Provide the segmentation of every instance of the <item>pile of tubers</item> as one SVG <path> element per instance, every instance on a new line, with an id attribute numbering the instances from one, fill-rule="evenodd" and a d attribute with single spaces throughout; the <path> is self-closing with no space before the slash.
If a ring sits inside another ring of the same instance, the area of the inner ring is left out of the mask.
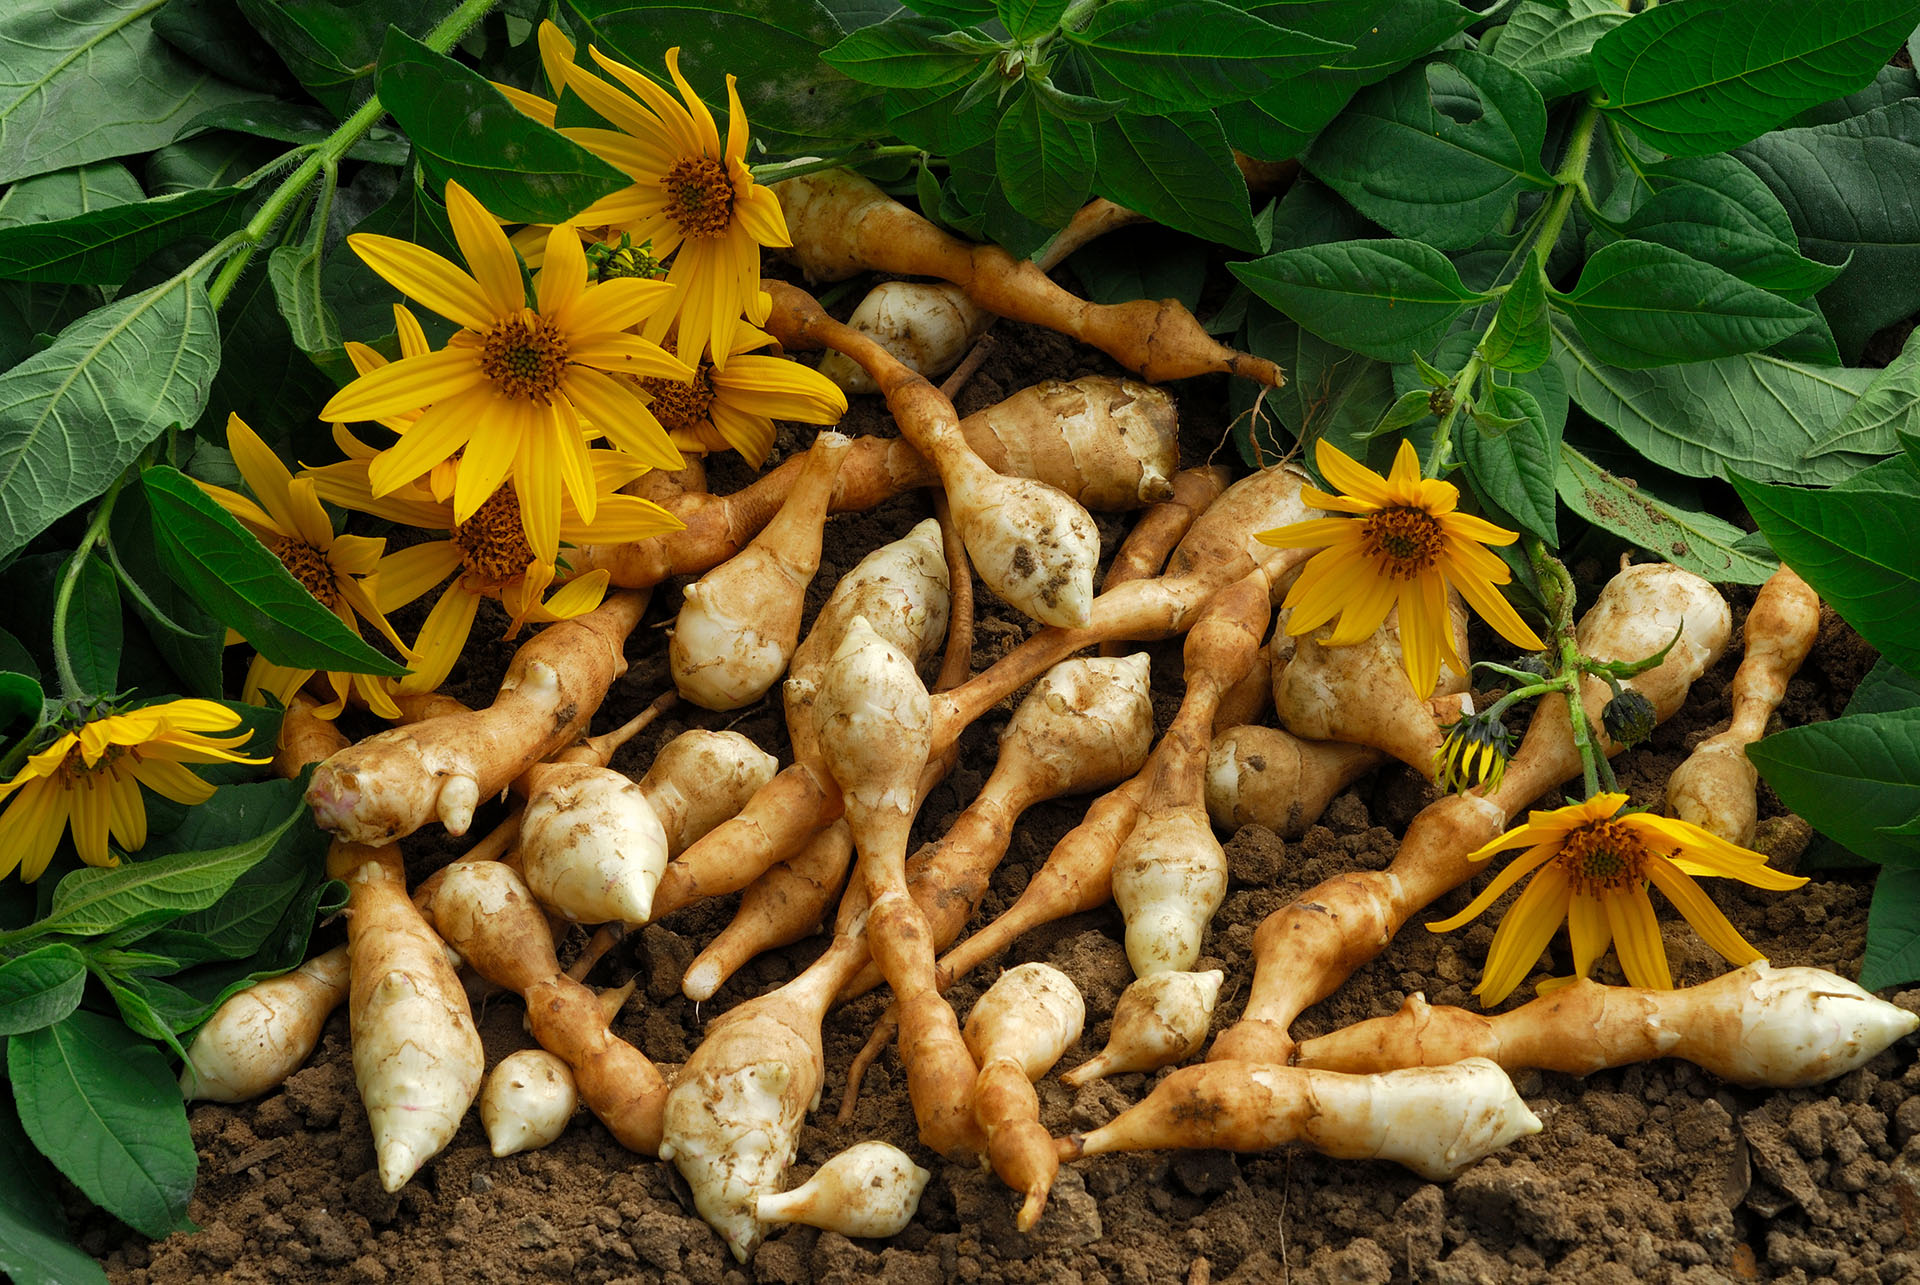
<path id="1" fill-rule="evenodd" d="M 629 547 L 569 550 L 575 571 L 606 568 L 623 591 L 524 643 L 486 709 L 415 699 L 402 724 L 349 746 L 300 698 L 284 721 L 279 770 L 314 768 L 307 795 L 350 890 L 348 944 L 233 998 L 197 1036 L 181 1081 L 186 1095 L 234 1101 L 272 1090 L 312 1050 L 327 1014 L 344 1001 L 383 1186 L 395 1191 L 446 1143 L 476 1098 L 495 1156 L 549 1143 L 583 1104 L 623 1146 L 676 1165 L 702 1214 L 743 1262 L 774 1224 L 799 1220 L 854 1236 L 890 1236 L 907 1226 L 930 1173 L 885 1139 L 860 1143 L 788 1191 L 800 1130 L 826 1081 L 821 1031 L 834 1006 L 884 984 L 892 1006 L 848 1078 L 848 1104 L 871 1057 L 897 1046 L 919 1130 L 920 1155 L 987 1163 L 1009 1188 L 1020 1230 L 1037 1225 L 1060 1163 L 1124 1149 L 1306 1145 L 1332 1156 L 1391 1160 L 1438 1181 L 1540 1127 L 1506 1073 L 1532 1066 L 1580 1074 L 1644 1057 L 1683 1056 L 1738 1084 L 1804 1085 L 1843 1074 L 1920 1025 L 1920 1020 L 1818 969 L 1751 966 L 1689 991 L 1649 992 L 1584 981 L 1492 1018 L 1408 1000 L 1401 1012 L 1297 1043 L 1292 1025 L 1427 907 L 1480 871 L 1467 857 L 1582 767 L 1562 699 L 1545 698 L 1497 789 L 1437 797 L 1415 817 L 1386 870 L 1339 875 L 1276 911 L 1258 930 L 1251 979 L 1197 966 L 1229 877 L 1219 834 L 1253 823 L 1296 838 L 1358 777 L 1396 759 L 1430 780 L 1444 724 L 1473 708 L 1466 675 L 1444 670 L 1434 692 L 1408 689 L 1392 621 L 1355 647 L 1287 637 L 1274 612 L 1306 554 L 1258 544 L 1255 533 L 1309 518 L 1303 470 L 1282 462 L 1231 484 L 1219 468 L 1181 470 L 1172 399 L 1149 383 L 1093 377 L 1028 391 L 964 421 L 928 377 L 791 285 L 772 281 L 770 331 L 790 352 L 823 348 L 886 401 L 900 440 L 820 433 L 809 450 L 732 496 L 708 496 L 696 478 L 644 479 L 688 528 Z M 1074 310 L 1032 264 L 1012 269 L 931 229 L 885 230 L 913 216 L 844 174 L 783 193 L 804 272 L 940 273 L 963 347 L 986 309 L 1048 323 Z M 751 958 L 827 926 L 830 944 L 794 979 L 715 1016 L 684 1066 L 663 1069 L 615 1029 L 633 985 L 599 994 L 581 979 L 621 934 L 701 900 L 738 892 L 739 912 L 687 967 L 685 994 L 708 1000 Z M 1754 782 L 1742 748 L 1759 735 L 1819 624 L 1813 594 L 1784 568 L 1749 612 L 1732 725 L 1673 777 L 1672 811 L 1740 843 L 1754 831 Z M 1578 627 L 1586 656 L 1637 661 L 1677 638 L 1663 662 L 1627 681 L 1665 720 L 1730 643 L 1731 613 L 1712 585 L 1666 564 L 1622 569 Z M 627 731 L 587 740 L 594 714 L 638 645 L 650 587 L 677 576 L 667 663 L 680 700 L 720 712 L 779 696 L 791 738 L 784 748 L 698 730 L 669 742 L 639 780 L 608 765 Z M 1091 1014 L 1070 976 L 1039 962 L 1007 969 L 964 1014 L 944 992 L 1033 926 L 1117 902 L 1135 978 L 1110 1014 Z M 1141 1101 L 1084 1135 L 1050 1137 L 1034 1085 L 1108 1016 L 1108 1044 L 1064 1073 L 1067 1084 L 1182 1064 Z M 807 617 L 829 515 L 937 486 L 941 512 L 862 560 Z M 1187 318 L 1142 349 L 1103 312 L 1076 332 L 1153 379 L 1218 370 L 1274 382 L 1271 366 L 1218 348 Z M 1070 793 L 1096 796 L 1004 913 L 965 937 L 1025 808 Z M 1021 693 L 984 786 L 947 833 L 914 843 L 920 805 L 954 765 L 963 731 Z M 536 1044 L 486 1073 L 458 967 L 522 999 Z M 408 893 L 394 843 L 434 823 L 461 837 L 490 799 L 514 800 L 495 830 Z M 971 575 L 1036 625 L 992 665 L 971 665 Z M 1088 510 L 1143 511 L 1096 594 L 1101 538 Z M 1185 677 L 1177 712 L 1157 718 L 1148 671 L 1178 659 Z M 586 956 L 563 968 L 555 935 L 571 923 L 600 928 Z M 1590 678 L 1582 700 L 1604 751 L 1606 687 Z M 1222 990 L 1246 996 L 1238 1021 L 1213 1030 Z"/>

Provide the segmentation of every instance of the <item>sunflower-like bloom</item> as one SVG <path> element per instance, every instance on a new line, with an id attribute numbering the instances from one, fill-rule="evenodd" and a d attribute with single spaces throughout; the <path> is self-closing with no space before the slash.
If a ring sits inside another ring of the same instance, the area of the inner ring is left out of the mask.
<path id="1" fill-rule="evenodd" d="M 560 132 L 633 178 L 633 185 L 595 202 L 572 220 L 580 226 L 628 233 L 635 244 L 651 243 L 653 255 L 671 262 L 667 280 L 680 288 L 672 318 L 660 313 L 648 319 L 642 333 L 658 341 L 677 320 L 679 353 L 696 356 L 710 349 L 715 367 L 726 366 L 729 326 L 743 315 L 756 324 L 766 321 L 771 301 L 759 290 L 759 248 L 792 244 L 777 197 L 754 181 L 746 163 L 748 126 L 733 76 L 726 76 L 729 126 L 723 145 L 713 117 L 678 70 L 678 47 L 667 51 L 666 64 L 682 103 L 641 73 L 589 47 L 589 55 L 619 86 L 577 65 L 566 66 L 567 87 L 616 129 L 563 127 Z"/>
<path id="2" fill-rule="evenodd" d="M 388 557 L 379 589 L 382 604 L 390 597 L 408 601 L 452 576 L 415 639 L 412 671 L 396 685 L 400 693 L 430 692 L 442 684 L 463 651 L 482 598 L 498 599 L 511 616 L 510 635 L 526 622 L 548 623 L 581 615 L 600 605 L 611 577 L 602 569 L 573 578 L 549 598 L 543 596 L 558 574 L 556 562 L 537 557 L 525 537 L 514 485 L 504 485 L 464 522 L 454 520 L 454 507 L 420 484 L 384 496 L 372 494 L 367 475 L 378 454 L 337 425 L 334 437 L 349 459 L 307 471 L 322 497 L 330 502 L 417 527 L 449 531 L 448 539 L 416 544 Z M 629 457 L 610 450 L 589 451 L 599 501 L 592 522 L 582 519 L 567 497 L 562 496 L 559 535 L 570 543 L 622 543 L 682 530 L 685 524 L 655 503 L 615 491 L 647 470 Z"/>
<path id="3" fill-rule="evenodd" d="M 1302 499 L 1308 506 L 1354 516 L 1312 519 L 1257 534 L 1261 543 L 1280 548 L 1328 546 L 1307 563 L 1282 605 L 1291 611 L 1287 633 L 1305 634 L 1340 616 L 1327 646 L 1355 645 L 1372 635 L 1397 605 L 1402 659 L 1415 691 L 1424 697 L 1434 689 L 1443 657 L 1458 674 L 1467 670 L 1453 647 L 1446 603 L 1450 587 L 1504 637 L 1524 650 L 1541 650 L 1544 645 L 1495 588 L 1511 579 L 1509 568 L 1484 546 L 1512 544 L 1518 534 L 1456 510 L 1459 490 L 1450 483 L 1422 478 L 1416 449 L 1403 440 L 1389 476 L 1384 478 L 1322 439 L 1317 445 L 1316 463 L 1342 495 L 1302 488 Z"/>
<path id="4" fill-rule="evenodd" d="M 1694 881 L 1699 876 L 1727 877 L 1768 890 L 1788 890 L 1808 881 L 1770 869 L 1761 855 L 1734 845 L 1691 823 L 1644 813 L 1620 814 L 1628 796 L 1614 792 L 1551 811 L 1530 813 L 1527 824 L 1505 834 L 1469 855 L 1474 862 L 1511 848 L 1527 848 L 1459 915 L 1427 925 L 1434 932 L 1450 931 L 1470 922 L 1529 873 L 1535 874 L 1502 919 L 1491 944 L 1483 978 L 1475 992 L 1487 1008 L 1501 1002 L 1528 973 L 1563 920 L 1568 924 L 1576 978 L 1585 978 L 1610 944 L 1616 944 L 1622 968 L 1632 985 L 1668 989 L 1673 984 L 1647 884 L 1657 887 L 1710 946 L 1737 967 L 1761 958 Z"/>
<path id="5" fill-rule="evenodd" d="M 79 857 L 90 866 L 113 868 L 119 860 L 108 848 L 109 835 L 124 851 L 138 850 L 147 839 L 147 815 L 141 785 L 177 802 L 190 805 L 206 801 L 216 789 L 182 765 L 217 762 L 260 764 L 269 760 L 245 757 L 233 751 L 248 738 L 210 736 L 239 726 L 238 714 L 211 701 L 182 699 L 94 719 L 63 733 L 29 759 L 21 772 L 0 786 L 0 801 L 11 800 L 0 814 L 0 878 L 18 868 L 23 882 L 34 882 L 45 870 L 70 824 Z"/>
<path id="6" fill-rule="evenodd" d="M 372 369 L 334 395 L 319 416 L 333 422 L 368 419 L 403 425 L 399 442 L 381 453 L 368 474 L 376 494 L 389 495 L 460 452 L 462 462 L 453 499 L 456 521 L 467 521 L 511 477 L 528 544 L 548 562 L 557 557 L 562 492 L 588 521 L 598 505 L 587 448 L 589 427 L 648 467 L 680 468 L 684 461 L 625 376 L 688 380 L 691 368 L 627 329 L 661 309 L 674 291 L 667 283 L 631 278 L 589 283 L 584 250 L 572 228 L 553 228 L 533 286 L 539 307 L 528 307 L 518 262 L 497 222 L 457 182 L 447 184 L 448 217 L 471 274 L 429 250 L 392 238 L 355 233 L 348 242 L 364 261 L 399 290 L 464 327 L 442 348 Z"/>
<path id="7" fill-rule="evenodd" d="M 703 360 L 692 382 L 648 379 L 641 382 L 656 416 L 682 450 L 704 452 L 731 447 L 756 468 L 764 462 L 773 444 L 775 418 L 817 424 L 836 424 L 848 409 L 844 391 L 814 370 L 788 358 L 752 352 L 773 343 L 772 337 L 738 320 L 723 344 L 732 358 L 723 369 Z"/>
<path id="8" fill-rule="evenodd" d="M 384 615 L 411 599 L 376 596 L 381 568 L 386 564 L 384 539 L 335 533 L 310 479 L 295 478 L 242 418 L 229 414 L 228 442 L 235 464 L 255 499 L 203 482 L 200 487 L 276 555 L 291 574 L 358 636 L 361 618 L 371 624 L 405 656 L 412 654 Z M 257 654 L 249 666 L 242 699 L 257 705 L 263 692 L 284 706 L 316 671 L 278 665 Z M 355 692 L 383 717 L 398 717 L 398 711 L 384 695 L 384 684 L 369 675 L 327 671 L 335 699 L 315 710 L 319 717 L 331 719 L 340 713 L 350 692 Z"/>

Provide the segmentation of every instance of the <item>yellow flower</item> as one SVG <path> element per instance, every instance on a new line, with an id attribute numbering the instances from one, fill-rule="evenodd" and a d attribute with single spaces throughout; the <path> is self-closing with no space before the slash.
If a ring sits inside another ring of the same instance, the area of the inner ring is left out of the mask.
<path id="1" fill-rule="evenodd" d="M 620 84 L 618 88 L 578 65 L 566 66 L 567 87 L 617 129 L 562 128 L 561 133 L 626 173 L 635 184 L 593 204 L 573 218 L 575 224 L 628 233 L 635 244 L 650 243 L 655 257 L 672 260 L 667 280 L 680 287 L 673 318 L 658 313 L 647 321 L 643 334 L 657 340 L 665 337 L 671 321 L 678 320 L 678 351 L 695 356 L 710 349 L 715 367 L 725 367 L 728 328 L 743 315 L 756 324 L 766 321 L 771 302 L 759 289 L 759 251 L 762 246 L 783 247 L 792 243 L 778 200 L 769 189 L 756 185 L 745 161 L 749 128 L 732 75 L 727 76 L 729 126 L 723 145 L 713 117 L 678 70 L 678 47 L 667 51 L 666 65 L 685 106 L 644 75 L 588 47 L 591 57 Z"/>
<path id="2" fill-rule="evenodd" d="M 1763 956 L 1737 932 L 1693 879 L 1700 876 L 1728 877 L 1769 890 L 1792 890 L 1808 880 L 1769 869 L 1761 855 L 1734 845 L 1690 823 L 1645 813 L 1619 814 L 1628 796 L 1602 793 L 1583 803 L 1528 815 L 1528 823 L 1503 835 L 1468 856 L 1475 862 L 1511 848 L 1526 848 L 1462 913 L 1427 926 L 1434 932 L 1452 931 L 1476 917 L 1526 875 L 1538 871 L 1509 909 L 1495 933 L 1478 993 L 1484 1007 L 1500 1003 L 1524 978 L 1564 919 L 1568 923 L 1576 977 L 1585 978 L 1610 944 L 1617 944 L 1621 966 L 1632 985 L 1671 989 L 1671 977 L 1647 885 L 1656 886 L 1711 947 L 1738 967 Z"/>
<path id="3" fill-rule="evenodd" d="M 226 488 L 199 482 L 203 490 L 271 550 L 308 591 L 358 636 L 360 618 L 371 624 L 405 656 L 412 655 L 384 614 L 411 599 L 388 596 L 376 602 L 376 588 L 384 565 L 385 539 L 336 534 L 310 479 L 295 478 L 252 429 L 236 415 L 229 414 L 228 442 L 235 464 L 258 502 Z M 246 676 L 242 699 L 257 705 L 263 692 L 284 706 L 316 671 L 278 665 L 256 653 Z M 343 709 L 349 691 L 355 691 L 383 716 L 396 717 L 398 712 L 384 696 L 382 683 L 368 675 L 327 671 L 335 700 L 315 710 L 319 717 L 332 719 Z"/>
<path id="4" fill-rule="evenodd" d="M 369 475 L 376 494 L 391 494 L 459 452 L 463 460 L 453 501 L 457 521 L 465 521 L 511 477 L 528 541 L 540 558 L 557 557 L 562 491 L 589 521 L 597 503 L 587 451 L 588 425 L 647 466 L 681 468 L 683 460 L 624 375 L 687 380 L 692 369 L 626 329 L 663 307 L 674 289 L 666 283 L 635 279 L 589 283 L 584 252 L 572 228 L 554 228 L 534 284 L 538 308 L 527 306 L 518 262 L 497 222 L 457 183 L 447 184 L 448 215 L 471 275 L 432 251 L 396 239 L 357 233 L 348 242 L 365 262 L 402 292 L 463 326 L 442 350 L 409 356 L 369 371 L 335 394 L 319 417 L 334 422 L 368 419 L 404 424 L 399 442 L 374 460 Z"/>
<path id="5" fill-rule="evenodd" d="M 334 435 L 349 459 L 306 472 L 327 501 L 421 528 L 448 530 L 449 539 L 417 544 L 390 556 L 379 590 L 383 605 L 390 595 L 405 602 L 452 576 L 415 639 L 412 671 L 396 685 L 400 693 L 430 692 L 443 683 L 465 646 L 482 598 L 497 598 L 511 615 L 509 636 L 527 622 L 546 623 L 581 615 L 599 606 L 611 578 L 604 569 L 577 576 L 543 602 L 544 593 L 559 573 L 555 562 L 537 557 L 526 540 L 514 484 L 504 485 L 465 521 L 455 521 L 453 507 L 419 485 L 383 496 L 372 494 L 366 475 L 377 454 L 339 427 Z M 614 491 L 646 470 L 617 451 L 589 451 L 599 501 L 593 521 L 583 521 L 567 497 L 562 497 L 559 535 L 572 543 L 622 543 L 683 529 L 685 524 L 655 503 Z"/>
<path id="6" fill-rule="evenodd" d="M 183 699 L 99 718 L 64 733 L 28 760 L 21 772 L 0 786 L 0 800 L 12 799 L 0 816 L 0 878 L 18 866 L 23 882 L 34 882 L 45 870 L 69 824 L 81 859 L 93 867 L 116 867 L 119 859 L 108 850 L 108 834 L 126 851 L 138 850 L 147 840 L 147 818 L 141 784 L 176 802 L 192 805 L 205 801 L 216 789 L 181 765 L 188 763 L 233 762 L 255 764 L 268 762 L 231 752 L 247 737 L 213 737 L 204 733 L 227 731 L 239 725 L 239 715 L 212 701 Z"/>
<path id="7" fill-rule="evenodd" d="M 844 392 L 818 372 L 791 359 L 751 352 L 774 342 L 768 334 L 736 320 L 725 346 L 732 358 L 723 369 L 703 360 L 693 381 L 641 380 L 656 416 L 682 450 L 706 452 L 731 447 L 757 468 L 764 462 L 774 440 L 774 418 L 817 424 L 836 424 L 848 409 Z"/>
<path id="8" fill-rule="evenodd" d="M 1355 515 L 1308 520 L 1258 534 L 1260 542 L 1278 548 L 1329 546 L 1307 563 L 1282 605 L 1291 610 L 1287 633 L 1307 634 L 1336 616 L 1341 617 L 1326 645 L 1353 645 L 1371 636 L 1397 605 L 1402 658 L 1415 692 L 1424 697 L 1434 689 L 1442 657 L 1459 674 L 1467 669 L 1454 650 L 1446 602 L 1450 586 L 1506 639 L 1530 651 L 1545 647 L 1494 587 L 1510 581 L 1508 567 L 1484 546 L 1511 544 L 1518 534 L 1456 510 L 1459 489 L 1449 483 L 1421 478 L 1416 450 L 1403 440 L 1389 477 L 1383 478 L 1322 439 L 1315 455 L 1321 472 L 1344 493 L 1335 496 L 1310 487 L 1302 489 L 1303 502 L 1315 508 Z"/>

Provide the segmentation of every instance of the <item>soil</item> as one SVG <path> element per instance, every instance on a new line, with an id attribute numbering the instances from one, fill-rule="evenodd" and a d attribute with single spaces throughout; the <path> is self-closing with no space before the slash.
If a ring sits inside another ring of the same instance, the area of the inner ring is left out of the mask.
<path id="1" fill-rule="evenodd" d="M 672 1167 L 622 1150 L 584 1109 L 556 1145 L 494 1160 L 474 1112 L 451 1145 L 395 1195 L 381 1191 L 350 1065 L 344 1010 L 331 1020 L 315 1058 L 279 1091 L 243 1106 L 197 1105 L 190 1111 L 201 1176 L 189 1213 L 203 1230 L 150 1244 L 94 1213 L 81 1241 L 118 1285 L 385 1282 L 437 1285 L 523 1281 L 725 1283 L 1009 1281 L 1237 1282 L 1656 1283 L 1920 1281 L 1920 1071 L 1911 1039 L 1822 1087 L 1773 1092 L 1734 1088 L 1685 1063 L 1663 1061 L 1589 1076 L 1524 1073 L 1516 1083 L 1545 1128 L 1439 1185 L 1385 1162 L 1338 1162 L 1295 1148 L 1245 1155 L 1208 1151 L 1099 1157 L 1063 1168 L 1044 1218 L 1030 1235 L 1014 1230 L 1015 1197 L 987 1171 L 943 1161 L 918 1145 L 896 1054 L 889 1049 L 871 1069 L 850 1124 L 834 1122 L 848 1063 L 887 1004 L 883 991 L 851 1003 L 828 1018 L 824 1101 L 801 1135 L 794 1182 L 850 1143 L 878 1136 L 905 1147 L 934 1173 L 912 1226 L 889 1241 L 859 1241 L 802 1227 L 777 1231 L 742 1265 L 696 1215 Z M 1363 778 L 1297 843 L 1255 826 L 1226 837 L 1232 883 L 1198 966 L 1228 972 L 1214 1032 L 1235 1021 L 1246 999 L 1253 930 L 1267 914 L 1337 871 L 1383 867 L 1430 788 L 1397 765 Z M 615 1030 L 662 1064 L 682 1062 L 716 1014 L 791 977 L 825 946 L 820 936 L 751 963 L 703 1006 L 678 994 L 686 960 L 729 920 L 736 897 L 693 906 L 626 939 L 591 976 L 601 986 L 642 979 Z M 1871 882 L 1860 873 L 1823 871 L 1801 892 L 1774 895 L 1714 880 L 1713 897 L 1773 962 L 1859 974 Z M 1397 1009 L 1415 991 L 1440 1004 L 1467 1004 L 1496 919 L 1441 937 L 1412 927 L 1296 1026 L 1306 1036 Z M 1060 1070 L 1103 1047 L 1114 1002 L 1130 975 L 1112 907 L 1028 933 L 1001 962 L 1045 960 L 1067 971 L 1087 998 L 1087 1030 Z M 1737 646 L 1648 745 L 1618 761 L 1624 787 L 1647 806 L 1691 744 L 1725 726 Z M 996 352 L 959 399 L 965 413 L 1045 376 L 1112 369 L 1103 359 L 1053 336 L 1006 325 Z M 1780 713 L 1793 726 L 1837 715 L 1873 654 L 1832 618 Z M 1157 1076 L 1132 1073 L 1070 1091 L 1052 1074 L 1038 1084 L 1043 1123 L 1056 1135 L 1093 1128 L 1145 1095 Z M 678 586 L 662 587 L 595 731 L 617 725 L 666 689 L 664 632 Z M 1039 805 L 1021 823 L 974 926 L 1001 911 L 1087 804 L 1083 798 Z M 908 496 L 876 512 L 833 519 L 815 597 L 865 552 L 926 515 L 925 496 Z M 924 809 L 918 836 L 937 835 L 980 789 L 1011 702 L 968 733 L 961 764 Z M 677 707 L 615 761 L 636 773 L 662 741 L 690 726 L 737 727 L 778 752 L 786 735 L 773 701 L 730 716 Z M 1181 388 L 1188 449 L 1205 454 L 1225 428 L 1219 380 Z M 529 1044 L 517 1000 L 495 994 L 475 1004 L 490 1061 Z M 1726 968 L 1670 911 L 1662 916 L 1678 985 L 1704 981 Z M 975 667 L 984 667 L 1032 628 L 981 590 Z M 454 682 L 483 702 L 513 646 L 477 637 Z M 1763 788 L 1763 845 L 1790 868 L 1810 836 Z M 1152 648 L 1162 727 L 1178 703 L 1178 644 Z M 451 858 L 458 846 L 422 836 L 406 847 L 415 878 Z M 878 407 L 858 398 L 851 431 L 892 431 Z M 992 978 L 976 974 L 951 992 L 962 1015 Z M 1569 971 L 1563 934 L 1531 981 Z M 1460 890 L 1418 920 L 1455 912 L 1472 890 Z M 738 484 L 738 471 L 716 468 L 714 490 Z M 1125 522 L 1101 519 L 1109 552 Z M 1920 1011 L 1920 989 L 1890 997 Z M 1752 593 L 1734 594 L 1736 630 Z M 1574 569 L 1597 582 L 1597 561 Z"/>

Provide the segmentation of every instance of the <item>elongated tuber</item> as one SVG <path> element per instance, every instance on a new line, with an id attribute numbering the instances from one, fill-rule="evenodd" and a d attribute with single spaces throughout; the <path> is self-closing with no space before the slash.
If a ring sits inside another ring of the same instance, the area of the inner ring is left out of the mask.
<path id="1" fill-rule="evenodd" d="M 843 819 L 822 830 L 796 856 L 772 866 L 744 890 L 736 917 L 691 960 L 682 983 L 682 993 L 696 1002 L 710 999 L 733 973 L 758 953 L 796 942 L 817 928 L 848 879 L 852 849 L 851 833 Z"/>
<path id="2" fill-rule="evenodd" d="M 806 1182 L 784 1193 L 759 1195 L 754 1214 L 761 1223 L 802 1223 L 850 1237 L 885 1238 L 904 1232 L 915 1214 L 921 1194 L 931 1176 L 900 1149 L 882 1140 L 860 1142 L 828 1159 Z"/>
<path id="3" fill-rule="evenodd" d="M 1415 994 L 1393 1015 L 1358 1023 L 1299 1045 L 1298 1065 L 1356 1072 L 1420 1065 L 1441 1065 L 1471 1056 L 1490 1058 L 1510 1071 L 1535 1068 L 1582 1074 L 1660 1057 L 1684 1058 L 1735 1084 L 1786 1088 L 1819 1084 L 1856 1068 L 1920 1026 L 1920 1016 L 1886 1002 L 1833 973 L 1809 967 L 1774 968 L 1762 960 L 1696 986 L 1672 990 L 1608 986 L 1582 978 L 1509 1012 L 1491 1016 L 1452 1007 L 1434 1007 Z"/>
<path id="4" fill-rule="evenodd" d="M 1106 1076 L 1135 1071 L 1154 1070 L 1192 1057 L 1203 1045 L 1225 973 L 1218 969 L 1201 972 L 1157 972 L 1138 978 L 1124 990 L 1115 1006 L 1108 1043 L 1099 1054 L 1062 1075 L 1062 1081 L 1075 1087 Z"/>
<path id="5" fill-rule="evenodd" d="M 313 957 L 292 971 L 250 985 L 227 998 L 194 1036 L 179 1078 L 182 1094 L 187 1100 L 241 1102 L 275 1089 L 307 1060 L 317 1044 L 327 1017 L 349 997 L 348 947 L 340 946 Z"/>
<path id="6" fill-rule="evenodd" d="M 1391 1160 L 1430 1180 L 1445 1181 L 1515 1139 L 1540 1131 L 1541 1126 L 1499 1066 L 1482 1057 L 1442 1067 L 1424 1067 L 1363 1076 L 1241 1061 L 1216 1061 L 1172 1072 L 1143 1100 L 1097 1130 L 1058 1142 L 1063 1160 L 1118 1151 L 1186 1148 L 1258 1151 L 1297 1141 L 1334 1158 Z"/>
<path id="7" fill-rule="evenodd" d="M 743 734 L 731 731 L 713 731 L 695 728 L 678 735 L 658 750 L 639 784 L 666 833 L 668 854 L 674 858 L 732 816 L 777 773 L 778 761 Z"/>
<path id="8" fill-rule="evenodd" d="M 974 1115 L 987 1139 L 989 1160 L 1000 1179 L 1025 1199 L 1015 1219 L 1018 1230 L 1030 1231 L 1043 1212 L 1059 1162 L 1051 1137 L 1039 1123 L 1039 1103 L 1033 1085 L 1081 1035 L 1085 1017 L 1084 1001 L 1069 977 L 1049 965 L 1031 961 L 1004 972 L 977 1001 L 964 1028 L 965 1043 L 981 1068 L 974 1090 Z"/>
<path id="9" fill-rule="evenodd" d="M 548 1145 L 561 1135 L 579 1103 L 572 1070 L 563 1060 L 543 1049 L 522 1049 L 503 1058 L 488 1075 L 480 1096 L 480 1116 L 493 1156 L 499 1158 Z"/>

